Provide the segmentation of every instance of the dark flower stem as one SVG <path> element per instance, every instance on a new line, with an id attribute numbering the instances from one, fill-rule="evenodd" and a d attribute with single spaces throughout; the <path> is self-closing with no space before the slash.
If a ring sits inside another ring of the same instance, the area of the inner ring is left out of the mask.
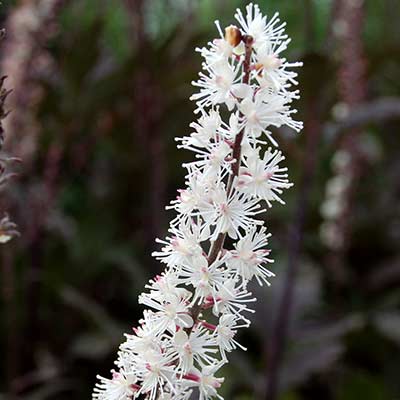
<path id="1" fill-rule="evenodd" d="M 235 161 L 232 166 L 232 173 L 229 178 L 227 186 L 227 196 L 229 196 L 232 190 L 234 179 L 238 176 L 241 156 L 241 145 L 244 134 L 244 127 L 236 136 L 233 149 L 233 157 Z M 245 45 L 245 58 L 243 64 L 243 71 L 244 73 L 242 82 L 248 85 L 250 76 L 250 69 L 252 49 L 253 39 L 251 36 L 247 35 L 242 38 Z M 210 249 L 208 257 L 208 265 L 213 264 L 223 248 L 226 237 L 226 233 L 220 233 L 216 240 L 213 243 Z M 195 322 L 197 320 L 202 308 L 201 305 L 195 305 L 192 309 L 192 317 Z"/>
<path id="2" fill-rule="evenodd" d="M 232 173 L 230 176 L 227 186 L 227 198 L 231 193 L 232 189 L 234 180 L 238 175 L 239 171 L 241 155 L 241 144 L 243 139 L 245 127 L 237 135 L 235 139 L 233 150 L 233 159 L 235 160 L 232 166 Z M 242 82 L 245 84 L 249 84 L 250 72 L 250 68 L 252 49 L 253 39 L 250 35 L 246 35 L 242 39 L 245 45 L 245 58 L 243 64 L 243 69 L 244 73 Z M 209 253 L 208 258 L 208 264 L 211 265 L 217 258 L 219 254 L 223 247 L 226 237 L 226 233 L 220 233 L 216 240 L 214 241 Z"/>

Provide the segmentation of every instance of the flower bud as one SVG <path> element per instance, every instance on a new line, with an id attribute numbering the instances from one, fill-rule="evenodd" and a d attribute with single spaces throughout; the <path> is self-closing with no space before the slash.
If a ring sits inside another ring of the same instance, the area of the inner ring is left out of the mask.
<path id="1" fill-rule="evenodd" d="M 225 29 L 225 39 L 228 43 L 234 47 L 238 46 L 242 39 L 242 35 L 240 31 L 236 26 L 232 25 L 231 25 L 226 28 Z"/>

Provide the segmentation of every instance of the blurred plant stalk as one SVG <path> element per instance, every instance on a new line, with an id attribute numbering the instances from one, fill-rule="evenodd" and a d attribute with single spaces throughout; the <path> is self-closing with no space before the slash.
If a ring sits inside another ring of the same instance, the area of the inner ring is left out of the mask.
<path id="1" fill-rule="evenodd" d="M 10 241 L 12 238 L 20 235 L 16 224 L 10 220 L 9 215 L 2 210 L 2 215 L 0 221 L 0 237 L 2 269 L 2 291 L 5 309 L 4 318 L 6 351 L 5 358 L 5 366 L 6 384 L 11 390 L 11 382 L 17 371 L 17 366 L 15 358 L 15 352 L 17 348 L 17 332 L 15 288 L 14 272 L 12 266 L 9 249 L 5 249 L 2 245 Z M 10 157 L 2 152 L 4 141 L 4 134 L 3 121 L 9 114 L 5 107 L 5 102 L 11 91 L 4 88 L 5 76 L 0 79 L 0 175 L 0 188 L 3 192 L 5 187 L 10 179 L 17 174 L 8 171 L 8 165 L 21 160 L 14 157 Z M 0 30 L 0 40 L 5 37 L 5 30 Z M 7 202 L 2 200 L 3 208 Z"/>
<path id="2" fill-rule="evenodd" d="M 25 182 L 19 182 L 20 190 L 8 193 L 6 201 L 12 203 L 24 234 L 21 244 L 30 255 L 31 263 L 24 278 L 25 321 L 19 320 L 15 312 L 9 325 L 10 355 L 7 359 L 9 374 L 8 384 L 10 393 L 16 395 L 24 389 L 17 384 L 21 379 L 21 374 L 30 374 L 36 367 L 35 357 L 40 335 L 40 323 L 39 318 L 41 283 L 42 254 L 44 227 L 48 212 L 52 207 L 55 196 L 56 182 L 60 167 L 59 163 L 61 159 L 60 142 L 51 143 L 45 159 L 41 182 L 38 186 L 33 179 L 33 166 L 38 156 L 38 143 L 42 128 L 37 116 L 39 105 L 43 99 L 44 93 L 41 81 L 44 77 L 51 75 L 55 67 L 53 59 L 46 47 L 47 43 L 57 32 L 56 18 L 68 0 L 21 1 L 9 14 L 6 22 L 8 37 L 4 45 L 1 63 L 2 73 L 9 76 L 14 90 L 10 98 L 10 107 L 13 112 L 6 121 L 5 128 L 9 134 L 5 143 L 6 149 L 24 160 L 23 168 L 21 172 Z M 12 267 L 14 263 L 14 254 L 10 250 L 4 259 L 5 275 L 9 281 L 9 288 L 15 287 L 12 282 L 15 272 Z M 29 340 L 22 342 L 17 332 L 22 328 L 29 333 Z M 16 228 L 6 220 L 7 225 Z M 22 194 L 23 199 L 16 198 Z M 10 298 L 16 295 L 8 294 Z"/>
<path id="3" fill-rule="evenodd" d="M 335 285 L 344 286 L 348 281 L 350 272 L 344 264 L 346 254 L 351 244 L 351 231 L 356 194 L 366 161 L 360 141 L 361 141 L 362 128 L 355 127 L 348 130 L 341 138 L 338 149 L 333 160 L 335 176 L 328 181 L 326 199 L 320 210 L 326 219 L 321 228 L 322 239 L 330 250 L 326 261 Z M 345 116 L 351 115 L 366 99 L 366 62 L 364 53 L 362 36 L 365 16 L 364 0 L 337 0 L 337 12 L 333 27 L 338 49 L 339 65 L 337 73 L 337 81 L 339 100 L 335 107 L 336 111 Z"/>

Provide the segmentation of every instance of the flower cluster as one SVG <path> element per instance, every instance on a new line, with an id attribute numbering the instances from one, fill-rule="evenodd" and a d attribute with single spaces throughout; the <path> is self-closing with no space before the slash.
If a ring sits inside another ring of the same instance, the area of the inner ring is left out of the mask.
<path id="1" fill-rule="evenodd" d="M 167 208 L 176 211 L 176 217 L 171 221 L 168 238 L 158 241 L 162 247 L 152 255 L 166 266 L 164 273 L 149 282 L 139 301 L 147 307 L 139 324 L 120 347 L 116 368 L 111 379 L 100 377 L 94 390 L 93 399 L 114 400 L 145 398 L 150 400 L 187 399 L 195 392 L 201 400 L 216 398 L 223 399 L 217 392 L 224 379 L 220 375 L 219 369 L 227 362 L 228 353 L 237 348 L 245 349 L 236 339 L 237 330 L 250 325 L 249 314 L 253 312 L 251 306 L 255 299 L 248 289 L 248 282 L 254 278 L 263 286 L 274 275 L 267 266 L 274 261 L 269 257 L 268 240 L 270 236 L 258 216 L 275 201 L 282 203 L 282 190 L 290 187 L 286 168 L 280 165 L 284 158 L 268 127 L 287 125 L 297 130 L 301 130 L 302 124 L 293 120 L 292 101 L 298 97 L 298 92 L 289 90 L 295 83 L 296 74 L 288 69 L 301 63 L 288 63 L 280 54 L 287 47 L 289 40 L 277 15 L 269 20 L 261 14 L 258 6 L 250 4 L 244 16 L 239 9 L 235 16 L 239 26 L 228 26 L 224 33 L 217 21 L 219 36 L 206 48 L 198 49 L 204 59 L 203 68 L 198 81 L 192 83 L 200 90 L 190 98 L 196 102 L 199 120 L 191 125 L 192 131 L 189 135 L 178 139 L 178 147 L 192 151 L 195 155 L 194 161 L 183 165 L 187 171 L 186 188 L 179 191 L 177 197 Z M 224 107 L 231 113 L 225 122 L 220 112 Z M 262 146 L 269 142 L 273 145 L 263 152 Z"/>

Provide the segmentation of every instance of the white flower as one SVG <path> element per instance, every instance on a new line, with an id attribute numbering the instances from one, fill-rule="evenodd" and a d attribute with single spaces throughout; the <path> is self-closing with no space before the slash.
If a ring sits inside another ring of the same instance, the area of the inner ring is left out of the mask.
<path id="1" fill-rule="evenodd" d="M 212 364 L 216 361 L 215 357 L 209 355 L 209 353 L 213 354 L 217 353 L 215 338 L 205 329 L 200 326 L 196 326 L 189 335 L 185 331 L 181 329 L 175 333 L 173 341 L 173 347 L 179 362 L 178 367 L 184 375 L 193 368 L 195 359 L 198 363 L 203 363 Z"/>
<path id="2" fill-rule="evenodd" d="M 212 140 L 216 141 L 218 138 L 218 131 L 222 123 L 221 117 L 219 113 L 219 109 L 214 110 L 210 110 L 210 112 L 203 111 L 202 115 L 197 122 L 194 122 L 189 125 L 195 130 L 189 137 L 184 137 L 182 141 L 186 146 L 207 147 L 208 143 Z"/>
<path id="3" fill-rule="evenodd" d="M 104 378 L 98 375 L 97 378 L 101 381 L 96 384 L 92 398 L 98 400 L 124 400 L 134 398 L 136 398 L 139 387 L 136 383 L 138 378 L 133 374 L 122 369 L 118 372 L 113 370 L 112 373 L 113 377 L 110 379 Z"/>
<path id="4" fill-rule="evenodd" d="M 275 275 L 263 265 L 274 262 L 269 258 L 270 250 L 265 248 L 268 244 L 268 239 L 272 234 L 266 234 L 265 226 L 259 230 L 253 228 L 246 233 L 238 242 L 234 244 L 235 249 L 230 252 L 230 257 L 228 257 L 226 263 L 229 268 L 237 272 L 244 281 L 249 281 L 255 277 L 260 285 L 264 283 L 270 285 L 268 279 Z"/>
<path id="5" fill-rule="evenodd" d="M 190 99 L 196 101 L 198 107 L 196 112 L 200 111 L 203 107 L 213 106 L 224 103 L 228 106 L 228 109 L 232 109 L 235 103 L 235 100 L 231 93 L 232 88 L 239 78 L 239 65 L 233 65 L 223 59 L 210 65 L 205 65 L 208 75 L 202 72 L 199 74 L 200 78 L 197 82 L 192 82 L 193 85 L 200 88 L 200 92 L 196 94 L 192 95 Z"/>
<path id="6" fill-rule="evenodd" d="M 190 166 L 202 171 L 203 179 L 210 181 L 217 179 L 223 179 L 226 175 L 226 174 L 231 172 L 231 165 L 234 161 L 231 156 L 232 150 L 231 146 L 225 141 L 217 140 L 207 144 L 204 149 L 191 146 L 185 144 L 181 146 L 196 153 L 195 157 L 199 160 L 183 165 L 186 166 Z"/>
<path id="7" fill-rule="evenodd" d="M 174 390 L 174 384 L 173 384 L 175 372 L 175 368 L 171 361 L 172 361 L 171 357 L 162 352 L 153 351 L 149 351 L 144 353 L 141 358 L 137 358 L 136 363 L 136 367 L 140 376 L 141 376 L 142 382 L 141 388 L 139 389 L 138 394 L 146 394 L 148 399 L 153 400 L 157 398 L 158 391 L 163 391 L 164 386 L 167 385 L 170 389 Z"/>
<path id="8" fill-rule="evenodd" d="M 280 197 L 284 189 L 290 188 L 292 185 L 287 178 L 287 167 L 280 167 L 279 163 L 285 159 L 280 151 L 268 148 L 261 160 L 259 156 L 259 149 L 248 154 L 244 161 L 245 166 L 240 171 L 238 186 L 243 192 L 257 197 L 266 201 L 269 207 L 272 206 L 271 201 L 277 201 L 284 205 L 285 203 Z"/>
<path id="9" fill-rule="evenodd" d="M 185 283 L 192 286 L 196 290 L 192 299 L 192 304 L 201 304 L 206 297 L 214 298 L 218 286 L 223 284 L 224 280 L 226 277 L 225 271 L 221 267 L 225 261 L 224 257 L 217 260 L 209 266 L 206 258 L 202 259 L 199 259 L 192 263 L 182 267 L 181 275 Z"/>
<path id="10" fill-rule="evenodd" d="M 224 123 L 223 122 L 219 130 L 226 140 L 230 141 L 233 146 L 235 138 L 241 131 L 245 126 L 245 121 L 241 121 L 241 119 L 238 112 L 231 114 L 228 124 Z M 251 136 L 244 135 L 242 142 L 241 150 L 242 156 L 247 156 L 253 153 L 254 149 L 257 145 L 264 145 L 267 143 L 258 138 Z"/>
<path id="11" fill-rule="evenodd" d="M 244 311 L 254 313 L 254 310 L 248 308 L 247 303 L 255 302 L 257 300 L 252 295 L 252 293 L 247 291 L 245 284 L 245 282 L 238 283 L 237 279 L 231 278 L 225 281 L 219 286 L 213 300 L 210 298 L 206 299 L 213 302 L 213 313 L 217 316 L 223 313 L 228 313 L 238 315 L 240 315 L 245 322 L 249 321 L 240 314 Z"/>
<path id="12" fill-rule="evenodd" d="M 239 344 L 234 338 L 236 334 L 238 329 L 248 327 L 250 322 L 238 323 L 240 317 L 234 314 L 224 314 L 220 317 L 218 325 L 215 330 L 217 345 L 218 343 L 223 359 L 227 360 L 226 356 L 226 352 L 230 352 L 238 347 L 242 349 L 242 350 L 246 350 L 246 348 Z"/>
<path id="13" fill-rule="evenodd" d="M 270 88 L 276 91 L 281 91 L 284 93 L 289 94 L 288 89 L 293 85 L 298 85 L 296 78 L 298 74 L 287 69 L 304 65 L 300 62 L 290 63 L 283 58 L 279 58 L 279 54 L 286 49 L 290 40 L 286 40 L 286 41 L 278 45 L 270 43 L 263 44 L 257 51 L 257 63 L 255 71 L 255 77 L 260 85 L 261 89 Z"/>
<path id="14" fill-rule="evenodd" d="M 235 239 L 240 236 L 241 230 L 245 230 L 254 225 L 262 224 L 262 221 L 253 218 L 266 210 L 261 209 L 257 199 L 253 199 L 241 192 L 235 190 L 232 194 L 228 196 L 225 190 L 221 188 L 213 193 L 212 199 L 212 203 L 200 210 L 206 222 L 214 227 L 214 232 L 210 239 L 215 241 L 220 233 L 227 233 L 231 238 Z"/>
<path id="15" fill-rule="evenodd" d="M 134 335 L 126 334 L 126 341 L 120 345 L 120 349 L 123 351 L 128 351 L 132 353 L 140 354 L 146 352 L 150 350 L 158 350 L 160 347 L 160 343 L 159 339 L 155 335 L 156 330 L 157 332 L 158 327 L 154 320 L 152 311 L 145 310 L 144 314 L 144 318 L 140 321 L 141 325 L 137 328 L 133 328 Z"/>
<path id="16" fill-rule="evenodd" d="M 217 389 L 219 389 L 225 378 L 216 378 L 214 375 L 216 372 L 222 365 L 221 363 L 215 365 L 209 366 L 204 366 L 201 371 L 197 369 L 193 369 L 190 373 L 185 375 L 186 383 L 189 387 L 198 387 L 200 393 L 199 400 L 207 400 L 216 397 L 223 400 L 223 397 L 218 394 Z"/>
<path id="17" fill-rule="evenodd" d="M 161 393 L 157 400 L 189 400 L 191 396 L 192 392 L 192 390 L 184 389 L 180 389 L 182 390 L 175 390 L 172 394 L 171 392 L 167 392 Z"/>
<path id="18" fill-rule="evenodd" d="M 201 55 L 205 58 L 207 65 L 212 65 L 217 62 L 221 60 L 228 60 L 234 53 L 234 48 L 226 39 L 225 41 L 225 36 L 220 26 L 219 21 L 215 21 L 216 26 L 218 30 L 220 37 L 213 40 L 212 42 L 208 43 L 209 48 L 205 47 L 201 48 L 196 48 L 196 51 L 200 52 Z"/>
<path id="19" fill-rule="evenodd" d="M 190 314 L 189 306 L 189 297 L 180 298 L 176 296 L 169 296 L 164 299 L 154 296 L 150 293 L 142 293 L 139 297 L 139 303 L 144 304 L 158 311 L 152 314 L 152 319 L 155 326 L 155 334 L 159 334 L 168 329 L 169 330 L 174 331 L 176 327 L 189 328 L 193 325 L 193 320 Z"/>
<path id="20" fill-rule="evenodd" d="M 291 115 L 297 111 L 289 108 L 293 99 L 297 98 L 297 92 L 293 92 L 289 95 L 287 94 L 283 95 L 278 93 L 272 92 L 266 89 L 258 91 L 254 97 L 254 99 L 246 98 L 240 103 L 239 108 L 246 120 L 246 133 L 250 136 L 257 138 L 263 133 L 265 133 L 270 141 L 276 146 L 279 144 L 271 137 L 271 133 L 265 129 L 269 126 L 281 127 L 282 125 L 286 125 L 298 131 L 303 127 L 302 123 L 292 119 Z"/>
<path id="21" fill-rule="evenodd" d="M 181 265 L 191 261 L 195 257 L 202 256 L 203 251 L 200 245 L 201 238 L 200 236 L 200 232 L 196 224 L 189 220 L 181 222 L 178 227 L 171 227 L 169 231 L 173 235 L 165 240 L 156 239 L 157 242 L 166 245 L 159 251 L 153 252 L 152 255 L 162 262 L 171 267 Z M 170 286 L 176 286 L 179 280 L 175 280 Z M 173 280 L 173 275 L 168 278 Z"/>
<path id="22" fill-rule="evenodd" d="M 245 34 L 252 36 L 254 40 L 254 46 L 256 50 L 266 43 L 276 43 L 286 39 L 288 37 L 284 32 L 285 23 L 281 23 L 277 12 L 268 22 L 266 16 L 263 16 L 258 6 L 251 3 L 246 6 L 246 16 L 243 15 L 240 9 L 237 9 L 235 16 Z"/>
<path id="23" fill-rule="evenodd" d="M 176 200 L 171 201 L 171 205 L 166 207 L 166 209 L 174 209 L 178 212 L 178 216 L 171 222 L 172 227 L 173 225 L 180 224 L 184 219 L 185 223 L 190 223 L 188 217 L 191 217 L 193 213 L 198 207 L 199 203 L 203 203 L 207 197 L 209 190 L 201 171 L 196 168 L 191 168 L 187 177 L 187 188 L 178 191 L 179 195 Z"/>

